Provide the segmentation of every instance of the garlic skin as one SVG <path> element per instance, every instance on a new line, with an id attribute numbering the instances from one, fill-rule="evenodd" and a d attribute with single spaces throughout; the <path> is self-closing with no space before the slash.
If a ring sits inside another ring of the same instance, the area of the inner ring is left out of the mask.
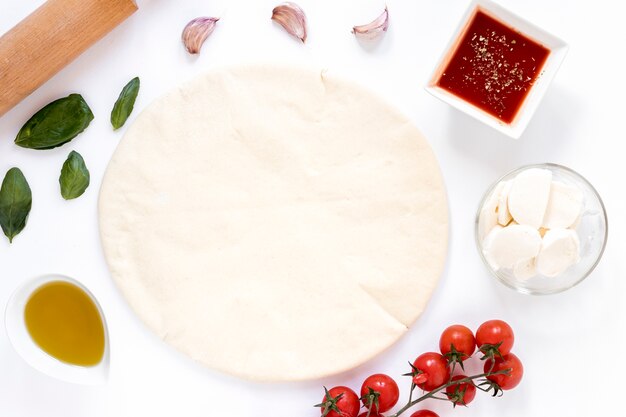
<path id="1" fill-rule="evenodd" d="M 286 2 L 276 6 L 273 10 L 271 19 L 278 23 L 290 34 L 300 39 L 304 44 L 307 37 L 306 20 L 306 16 L 303 10 L 296 4 L 292 2 Z"/>
<path id="2" fill-rule="evenodd" d="M 370 23 L 353 27 L 352 33 L 359 38 L 370 40 L 374 40 L 386 32 L 389 26 L 389 14 L 386 6 L 384 12 Z"/>
<path id="3" fill-rule="evenodd" d="M 220 18 L 208 17 L 199 17 L 190 21 L 185 27 L 182 33 L 182 41 L 187 51 L 191 54 L 198 54 L 203 44 L 214 30 L 219 19 Z"/>

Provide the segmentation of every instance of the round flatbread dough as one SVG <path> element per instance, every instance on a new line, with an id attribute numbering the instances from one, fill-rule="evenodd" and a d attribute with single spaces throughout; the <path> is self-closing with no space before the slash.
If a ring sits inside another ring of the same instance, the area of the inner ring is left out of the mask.
<path id="1" fill-rule="evenodd" d="M 424 309 L 442 271 L 447 250 L 448 212 L 443 180 L 433 152 L 419 131 L 402 115 L 365 89 L 321 71 L 287 68 L 245 67 L 210 72 L 158 99 L 141 114 L 123 138 L 110 163 L 102 185 L 99 206 L 101 239 L 113 278 L 139 317 L 166 342 L 211 368 L 245 378 L 267 381 L 291 381 L 325 377 L 360 365 L 398 340 Z"/>

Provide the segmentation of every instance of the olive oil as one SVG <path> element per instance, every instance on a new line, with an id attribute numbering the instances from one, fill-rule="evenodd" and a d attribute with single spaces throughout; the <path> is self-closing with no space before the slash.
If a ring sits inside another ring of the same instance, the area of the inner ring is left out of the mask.
<path id="1" fill-rule="evenodd" d="M 105 346 L 105 336 L 104 327 L 101 316 L 97 307 L 89 295 L 80 288 L 71 283 L 63 281 L 53 281 L 39 287 L 32 293 L 25 306 L 24 315 L 26 327 L 34 342 L 44 351 L 53 357 L 65 363 L 82 366 L 93 366 L 98 364 L 103 358 Z"/>

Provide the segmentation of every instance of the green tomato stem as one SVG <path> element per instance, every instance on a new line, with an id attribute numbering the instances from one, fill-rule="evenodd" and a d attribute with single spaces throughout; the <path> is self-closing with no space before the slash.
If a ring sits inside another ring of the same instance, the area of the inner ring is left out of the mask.
<path id="1" fill-rule="evenodd" d="M 398 417 L 406 411 L 415 405 L 427 399 L 435 399 L 442 400 L 442 398 L 434 396 L 438 393 L 444 390 L 448 387 L 454 385 L 470 382 L 477 379 L 494 375 L 504 374 L 508 374 L 510 372 L 510 369 L 493 372 L 488 372 L 480 374 L 449 382 L 418 398 L 413 401 L 411 395 L 406 405 L 394 414 L 388 417 Z"/>

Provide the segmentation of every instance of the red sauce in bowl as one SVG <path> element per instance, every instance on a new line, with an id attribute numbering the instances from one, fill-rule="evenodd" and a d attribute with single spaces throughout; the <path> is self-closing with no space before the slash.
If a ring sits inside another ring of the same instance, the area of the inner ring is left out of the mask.
<path id="1" fill-rule="evenodd" d="M 452 56 L 439 79 L 437 85 L 507 124 L 512 123 L 526 98 L 531 88 L 539 76 L 551 51 L 532 39 L 509 27 L 480 10 L 478 10 L 468 26 Z"/>

